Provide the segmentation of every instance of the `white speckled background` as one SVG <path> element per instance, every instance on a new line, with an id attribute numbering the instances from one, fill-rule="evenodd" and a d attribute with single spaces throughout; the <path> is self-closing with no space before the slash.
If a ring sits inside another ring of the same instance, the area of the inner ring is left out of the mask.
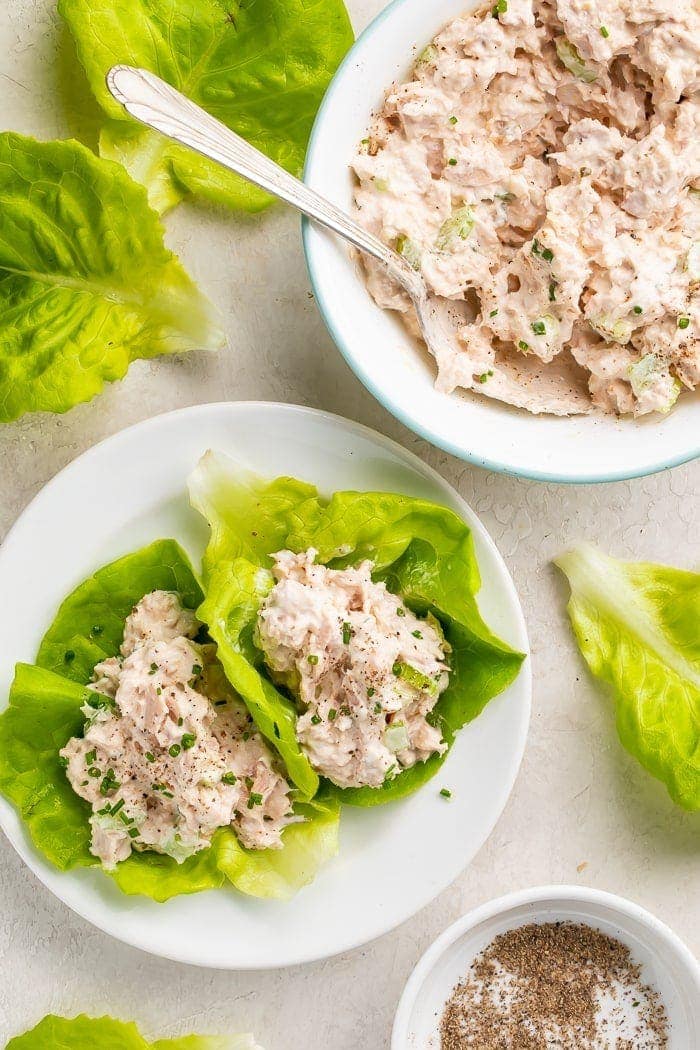
<path id="1" fill-rule="evenodd" d="M 512 889 L 548 882 L 582 883 L 628 895 L 666 920 L 700 955 L 700 817 L 681 813 L 617 743 L 609 702 L 589 680 L 576 652 L 564 616 L 565 590 L 548 561 L 564 547 L 585 536 L 618 555 L 697 567 L 700 560 L 700 462 L 646 480 L 596 487 L 545 486 L 488 474 L 434 450 L 397 424 L 361 387 L 332 346 L 309 293 L 296 216 L 279 208 L 253 220 L 184 205 L 168 222 L 170 242 L 225 315 L 231 348 L 218 356 L 199 354 L 135 366 L 125 381 L 64 417 L 30 417 L 0 430 L 0 532 L 3 536 L 21 510 L 48 479 L 87 447 L 131 423 L 172 408 L 221 399 L 268 399 L 308 404 L 350 416 L 401 441 L 439 470 L 473 506 L 499 545 L 520 590 L 531 635 L 536 681 L 529 747 L 514 794 L 491 839 L 457 883 L 411 922 L 365 949 L 320 965 L 253 976 L 207 972 L 153 959 L 97 933 L 50 896 L 21 863 L 7 843 L 0 840 L 0 957 L 0 1038 L 24 1030 L 47 1012 L 107 1012 L 139 1020 L 146 1035 L 254 1030 L 266 1050 L 372 1050 L 387 1046 L 393 1013 L 403 984 L 420 953 L 448 923 L 474 904 Z M 70 54 L 51 0 L 5 0 L 0 11 L 0 99 L 3 126 L 44 137 L 64 137 L 76 128 L 59 85 L 59 70 L 71 67 Z M 349 6 L 358 31 L 382 6 L 382 0 L 350 0 Z M 93 127 L 94 115 L 87 113 L 81 131 Z"/>

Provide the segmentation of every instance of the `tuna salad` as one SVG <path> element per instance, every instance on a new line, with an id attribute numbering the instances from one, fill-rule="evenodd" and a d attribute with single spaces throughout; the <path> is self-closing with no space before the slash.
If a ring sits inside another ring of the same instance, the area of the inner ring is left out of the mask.
<path id="1" fill-rule="evenodd" d="M 405 769 L 447 750 L 440 731 L 431 723 L 430 714 L 449 681 L 446 659 L 449 647 L 435 618 L 419 619 L 385 584 L 372 581 L 372 562 L 364 561 L 356 567 L 337 570 L 316 563 L 315 549 L 297 555 L 286 549 L 273 555 L 275 584 L 263 604 L 257 620 L 256 639 L 276 680 L 291 689 L 304 709 L 297 723 L 297 738 L 315 770 L 341 787 L 380 786 Z"/>
<path id="2" fill-rule="evenodd" d="M 700 380 L 700 7 L 696 0 L 497 0 L 495 5 L 452 22 L 419 57 L 410 81 L 392 89 L 352 164 L 358 180 L 355 197 L 362 223 L 421 271 L 430 292 L 453 303 L 458 345 L 438 362 L 438 387 L 446 392 L 467 388 L 535 412 L 566 414 L 597 411 L 632 416 L 669 412 L 682 390 L 694 391 Z M 366 263 L 370 291 L 380 306 L 400 312 L 415 335 L 418 329 L 408 296 L 372 261 Z"/>
<path id="3" fill-rule="evenodd" d="M 177 594 L 160 590 L 145 595 L 126 620 L 120 655 L 104 660 L 94 668 L 93 698 L 83 708 L 86 719 L 83 737 L 72 737 L 60 753 L 71 785 L 77 794 L 91 804 L 91 852 L 110 870 L 134 851 L 150 850 L 169 855 L 179 862 L 210 845 L 215 830 L 230 824 L 242 844 L 251 849 L 280 848 L 282 828 L 297 819 L 293 816 L 289 785 L 246 710 L 229 685 L 216 658 L 215 646 L 194 641 L 201 627 L 192 612 L 182 607 Z"/>

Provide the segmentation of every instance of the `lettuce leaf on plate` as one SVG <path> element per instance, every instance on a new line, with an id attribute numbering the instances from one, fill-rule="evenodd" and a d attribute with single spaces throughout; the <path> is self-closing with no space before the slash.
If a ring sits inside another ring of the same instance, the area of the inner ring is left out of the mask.
<path id="1" fill-rule="evenodd" d="M 337 569 L 370 558 L 374 563 L 374 579 L 385 581 L 419 616 L 431 612 L 439 621 L 452 648 L 450 684 L 433 711 L 450 746 L 458 730 L 478 716 L 488 701 L 504 690 L 516 677 L 524 657 L 495 636 L 481 618 L 476 600 L 481 581 L 469 527 L 452 511 L 423 500 L 395 494 L 339 492 L 326 502 L 311 485 L 287 477 L 268 482 L 253 477 L 222 456 L 208 452 L 190 479 L 191 502 L 211 524 L 211 535 L 204 561 L 205 602 L 199 610 L 219 648 L 219 656 L 230 681 L 245 701 L 259 729 L 284 758 L 290 776 L 308 798 L 319 780 L 296 739 L 295 704 L 273 684 L 266 671 L 263 654 L 254 643 L 254 627 L 262 601 L 273 585 L 271 554 L 285 547 L 297 552 L 316 547 L 319 561 Z M 325 783 L 324 792 L 348 804 L 371 806 L 408 795 L 436 774 L 445 757 L 437 755 L 403 772 L 380 788 L 341 789 Z"/>
<path id="2" fill-rule="evenodd" d="M 48 1015 L 30 1031 L 9 1041 L 5 1050 L 261 1050 L 252 1035 L 218 1036 L 191 1036 L 147 1042 L 140 1034 L 135 1024 L 118 1021 L 109 1017 L 91 1018 L 83 1014 L 71 1019 Z"/>
<path id="3" fill-rule="evenodd" d="M 163 230 L 140 185 L 132 181 L 120 166 L 100 159 L 76 142 L 41 142 L 8 132 L 0 135 L 0 422 L 8 422 L 29 411 L 63 412 L 99 393 L 106 382 L 122 379 L 133 360 L 194 349 L 217 349 L 225 343 L 210 305 L 163 243 Z"/>
<path id="4" fill-rule="evenodd" d="M 272 200 L 267 194 L 216 164 L 131 120 L 109 92 L 104 79 L 111 66 L 123 63 L 152 70 L 295 175 L 300 173 L 313 120 L 329 81 L 354 38 L 343 0 L 197 0 L 66 0 L 59 0 L 59 9 L 75 40 L 78 54 L 98 103 L 109 118 L 101 134 L 100 153 L 123 163 L 131 175 L 147 186 L 152 206 L 161 213 L 192 193 L 233 207 L 257 212 Z"/>
<path id="5" fill-rule="evenodd" d="M 35 847 L 60 870 L 97 865 L 98 861 L 90 852 L 89 804 L 73 792 L 57 754 L 70 737 L 83 731 L 84 718 L 81 708 L 87 697 L 94 664 L 118 653 L 125 619 L 133 607 L 149 590 L 160 589 L 177 590 L 185 607 L 194 608 L 202 601 L 202 592 L 185 553 L 174 540 L 159 540 L 100 569 L 65 599 L 41 643 L 36 666 L 18 664 L 7 708 L 0 716 L 0 790 L 19 810 Z M 245 894 L 285 900 L 313 879 L 319 867 L 337 852 L 339 812 L 336 801 L 318 799 L 297 809 L 307 820 L 284 829 L 282 850 L 249 851 L 241 846 L 231 828 L 219 829 L 210 847 L 180 863 L 154 852 L 134 853 L 109 874 L 124 893 L 144 895 L 161 902 L 175 896 L 223 886 L 228 881 Z"/>
<path id="6" fill-rule="evenodd" d="M 555 560 L 570 582 L 571 592 L 568 610 L 578 645 L 593 674 L 610 685 L 615 699 L 618 734 L 624 746 L 650 773 L 664 783 L 675 803 L 689 810 L 700 810 L 700 574 L 656 564 L 618 561 L 585 544 Z"/>

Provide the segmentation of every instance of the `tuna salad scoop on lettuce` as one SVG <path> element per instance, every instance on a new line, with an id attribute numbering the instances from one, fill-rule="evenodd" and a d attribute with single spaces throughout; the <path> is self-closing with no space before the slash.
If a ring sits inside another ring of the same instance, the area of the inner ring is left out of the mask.
<path id="1" fill-rule="evenodd" d="M 100 569 L 65 600 L 41 644 L 35 665 L 18 665 L 7 709 L 0 718 L 0 789 L 20 810 L 36 847 L 62 870 L 101 863 L 124 892 L 145 894 L 157 900 L 231 883 L 243 892 L 262 897 L 288 897 L 314 877 L 317 868 L 337 850 L 338 805 L 329 798 L 304 799 L 290 781 L 281 755 L 268 744 L 223 672 L 215 645 L 194 612 L 205 598 L 185 553 L 171 540 L 162 540 Z"/>
<path id="2" fill-rule="evenodd" d="M 227 1036 L 199 1036 L 193 1035 L 150 1042 L 142 1037 L 135 1024 L 118 1021 L 109 1017 L 93 1018 L 81 1015 L 71 1019 L 48 1015 L 31 1030 L 10 1040 L 5 1050 L 91 1050 L 263 1050 L 250 1034 Z"/>
<path id="3" fill-rule="evenodd" d="M 480 616 L 476 600 L 480 579 L 469 527 L 453 512 L 424 500 L 386 493 L 337 492 L 327 501 L 312 486 L 288 477 L 268 482 L 247 475 L 224 457 L 209 452 L 190 479 L 191 501 L 210 523 L 211 535 L 204 559 L 205 600 L 197 614 L 206 623 L 229 682 L 245 702 L 260 733 L 283 759 L 289 778 L 305 798 L 330 797 L 364 807 L 407 796 L 435 775 L 460 730 L 516 678 L 523 658 L 493 634 Z"/>

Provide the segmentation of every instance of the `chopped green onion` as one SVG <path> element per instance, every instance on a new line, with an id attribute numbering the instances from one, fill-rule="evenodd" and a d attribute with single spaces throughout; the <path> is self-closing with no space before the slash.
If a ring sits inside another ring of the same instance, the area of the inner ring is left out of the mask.
<path id="1" fill-rule="evenodd" d="M 641 306 L 637 305 L 636 304 L 633 308 L 633 312 L 638 315 L 642 314 L 643 310 Z"/>
<path id="2" fill-rule="evenodd" d="M 181 739 L 181 743 L 183 750 L 187 750 L 191 749 L 194 745 L 196 741 L 196 735 L 192 733 L 184 733 Z"/>
<path id="3" fill-rule="evenodd" d="M 169 755 L 174 758 L 175 758 L 180 754 L 181 750 L 181 746 L 177 744 L 172 744 L 168 750 Z"/>
<path id="4" fill-rule="evenodd" d="M 347 645 L 350 641 L 352 636 L 352 625 L 348 622 L 344 622 L 342 626 L 342 632 L 343 644 Z"/>
<path id="5" fill-rule="evenodd" d="M 529 349 L 529 344 L 523 340 L 519 340 L 518 345 L 519 349 L 523 351 L 528 351 Z"/>
<path id="6" fill-rule="evenodd" d="M 123 807 L 125 803 L 123 799 L 119 799 L 111 808 L 111 814 L 116 815 Z M 122 819 L 126 816 L 123 814 Z M 128 816 L 126 819 L 129 820 Z M 109 812 L 109 805 L 108 810 Z"/>
<path id="7" fill-rule="evenodd" d="M 308 663 L 314 666 L 318 664 L 319 660 L 319 656 L 315 654 L 310 654 L 307 658 Z"/>
<path id="8" fill-rule="evenodd" d="M 198 664 L 194 664 L 192 668 L 192 672 L 191 672 L 193 676 L 197 676 L 201 675 L 202 671 L 202 666 Z"/>
<path id="9" fill-rule="evenodd" d="M 456 166 L 458 162 L 456 158 L 450 158 L 447 163 L 451 166 Z"/>
<path id="10" fill-rule="evenodd" d="M 604 25 L 600 27 L 600 32 L 601 36 L 607 39 L 610 35 L 609 31 L 606 26 L 604 26 Z"/>
<path id="11" fill-rule="evenodd" d="M 678 318 L 677 324 L 679 329 L 684 330 L 688 328 L 690 324 L 690 318 L 686 316 L 683 316 Z"/>
<path id="12" fill-rule="evenodd" d="M 378 714 L 382 712 L 382 706 L 380 702 L 376 702 L 374 708 L 374 714 Z"/>
<path id="13" fill-rule="evenodd" d="M 96 749 L 93 749 L 85 754 L 85 761 L 88 766 L 95 764 L 97 752 Z"/>
<path id="14" fill-rule="evenodd" d="M 103 779 L 100 786 L 100 792 L 102 796 L 106 796 L 109 792 L 117 790 L 121 786 L 120 782 L 116 780 L 113 769 L 109 769 Z"/>
<path id="15" fill-rule="evenodd" d="M 313 715 L 312 715 L 310 720 L 312 725 L 316 725 L 320 724 L 322 720 L 320 716 L 316 714 L 315 714 Z"/>
<path id="16" fill-rule="evenodd" d="M 452 793 L 449 789 L 445 788 L 442 788 L 439 793 L 441 797 L 448 799 L 452 797 Z"/>
<path id="17" fill-rule="evenodd" d="M 374 695 L 376 691 L 374 687 L 369 687 L 367 690 L 367 694 L 368 698 L 370 698 Z"/>
<path id="18" fill-rule="evenodd" d="M 256 793 L 251 793 L 247 805 L 248 809 L 252 809 L 255 805 L 259 805 L 263 803 L 263 798 L 262 794 Z"/>
<path id="19" fill-rule="evenodd" d="M 402 607 L 398 607 L 397 610 L 397 615 L 402 617 L 406 616 L 406 610 Z"/>
<path id="20" fill-rule="evenodd" d="M 234 785 L 237 781 L 236 775 L 232 772 L 228 772 L 223 774 L 221 778 L 222 783 L 229 785 Z"/>
<path id="21" fill-rule="evenodd" d="M 149 675 L 154 675 L 158 670 L 158 664 L 154 662 L 152 662 L 150 666 L 149 673 Z"/>
<path id="22" fill-rule="evenodd" d="M 454 125 L 458 124 L 458 118 L 454 115 L 449 118 L 449 122 Z"/>
<path id="23" fill-rule="evenodd" d="M 549 248 L 543 249 L 541 254 L 543 259 L 548 262 L 552 262 L 554 258 L 553 252 Z"/>
<path id="24" fill-rule="evenodd" d="M 149 751 L 148 750 L 145 754 L 146 759 L 150 763 L 154 763 L 155 761 L 155 757 L 153 753 Z"/>
<path id="25" fill-rule="evenodd" d="M 498 315 L 498 307 L 490 312 L 489 317 L 492 318 Z"/>
<path id="26" fill-rule="evenodd" d="M 492 7 L 492 17 L 498 19 L 500 14 L 502 14 L 506 12 L 508 8 L 507 0 L 497 0 L 496 4 Z"/>
<path id="27" fill-rule="evenodd" d="M 328 718 L 331 722 L 335 720 L 337 716 L 337 712 L 336 709 L 331 708 L 328 713 Z"/>
<path id="28" fill-rule="evenodd" d="M 102 773 L 100 769 L 96 767 L 93 767 L 88 770 L 88 776 L 92 777 L 92 778 L 96 779 L 102 776 Z"/>
<path id="29" fill-rule="evenodd" d="M 536 335 L 542 335 L 546 334 L 546 326 L 545 322 L 541 320 L 537 320 L 531 324 L 531 328 Z"/>
<path id="30" fill-rule="evenodd" d="M 137 838 L 140 832 L 137 828 L 129 828 L 127 832 L 130 838 L 133 839 Z"/>
<path id="31" fill-rule="evenodd" d="M 549 301 L 553 303 L 556 299 L 556 292 L 557 282 L 553 281 L 549 283 Z"/>

